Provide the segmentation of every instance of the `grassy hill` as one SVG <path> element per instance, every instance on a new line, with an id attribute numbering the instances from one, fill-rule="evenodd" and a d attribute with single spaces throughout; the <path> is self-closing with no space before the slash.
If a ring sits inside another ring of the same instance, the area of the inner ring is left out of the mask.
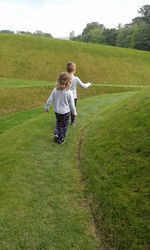
<path id="1" fill-rule="evenodd" d="M 146 52 L 112 47 L 28 36 L 6 35 L 0 35 L 0 116 L 0 151 L 1 182 L 0 195 L 1 199 L 0 216 L 0 249 L 5 250 L 27 249 L 64 250 L 76 249 L 89 250 L 145 250 L 149 249 L 149 237 L 148 216 L 149 212 L 148 195 L 150 144 L 149 132 L 150 122 L 149 116 L 150 104 L 150 90 L 148 86 L 150 82 L 150 54 Z M 64 145 L 60 146 L 53 143 L 53 129 L 55 125 L 55 117 L 52 108 L 49 115 L 45 114 L 42 107 L 49 95 L 59 72 L 64 70 L 66 62 L 72 60 L 78 64 L 78 74 L 83 81 L 94 81 L 93 87 L 86 90 L 79 89 L 77 126 L 75 128 L 69 127 L 68 134 Z"/>
<path id="2" fill-rule="evenodd" d="M 0 115 L 4 116 L 5 115 L 10 114 L 14 112 L 23 111 L 39 107 L 40 106 L 44 105 L 52 89 L 55 85 L 54 84 L 47 81 L 38 81 L 24 80 L 8 79 L 0 78 Z M 80 98 L 84 98 L 90 96 L 112 93 L 122 92 L 127 91 L 134 91 L 138 89 L 141 89 L 141 86 L 112 85 L 102 85 L 94 84 L 91 89 L 84 90 L 80 88 L 78 90 L 78 97 Z"/>
<path id="3" fill-rule="evenodd" d="M 149 243 L 148 239 L 150 234 L 150 230 L 148 220 L 150 210 L 148 194 L 149 192 L 149 184 L 150 142 L 149 130 L 150 126 L 150 119 L 149 115 L 150 107 L 150 88 L 147 88 L 133 96 L 128 98 L 101 111 L 97 111 L 93 116 L 90 122 L 81 133 L 80 145 L 80 166 L 85 180 L 87 191 L 87 195 L 91 201 L 91 206 L 97 227 L 99 231 L 100 237 L 104 236 L 103 241 L 107 249 L 125 249 L 129 250 L 138 249 L 149 249 Z"/>
<path id="4" fill-rule="evenodd" d="M 51 250 L 64 249 L 81 249 L 86 250 L 103 249 L 128 250 L 137 249 L 141 250 L 148 249 L 148 239 L 149 231 L 147 222 L 149 209 L 148 200 L 149 141 L 148 134 L 150 123 L 148 114 L 149 110 L 149 88 L 136 92 L 129 92 L 89 97 L 79 101 L 78 108 L 78 122 L 75 129 L 69 128 L 65 144 L 61 147 L 52 142 L 55 119 L 52 110 L 49 116 L 42 113 L 41 108 L 11 114 L 2 118 L 0 127 L 1 133 L 0 137 L 1 155 L 1 216 L 0 223 L 2 228 L 1 233 L 1 249 L 47 249 Z M 94 221 L 91 216 L 90 209 L 92 210 Z"/>
<path id="5" fill-rule="evenodd" d="M 65 41 L 53 39 L 34 37 L 30 36 L 8 35 L 0 34 L 0 77 L 5 78 L 39 80 L 55 81 L 57 76 L 60 72 L 65 70 L 66 63 L 72 60 L 77 63 L 77 74 L 84 81 L 90 81 L 96 83 L 117 84 L 146 85 L 150 84 L 150 53 L 148 52 L 134 50 L 101 45 L 88 44 L 70 41 Z"/>

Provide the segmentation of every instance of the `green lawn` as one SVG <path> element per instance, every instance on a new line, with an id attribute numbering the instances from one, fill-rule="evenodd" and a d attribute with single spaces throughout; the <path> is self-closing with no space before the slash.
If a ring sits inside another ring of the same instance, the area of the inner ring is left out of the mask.
<path id="1" fill-rule="evenodd" d="M 95 227 L 89 206 L 90 206 L 89 200 L 85 198 L 85 193 L 86 183 L 83 181 L 85 177 L 79 167 L 80 165 L 80 138 L 82 131 L 86 132 L 92 120 L 106 108 L 127 98 L 134 96 L 134 92 L 128 92 L 87 98 L 79 102 L 78 109 L 78 122 L 76 128 L 70 127 L 68 133 L 65 144 L 60 146 L 53 143 L 52 138 L 55 121 L 53 111 L 48 115 L 43 112 L 42 108 L 24 112 L 14 114 L 6 117 L 6 122 L 4 122 L 5 118 L 3 118 L 3 123 L 1 137 L 1 192 L 1 217 L 0 221 L 1 227 L 1 249 L 81 249 L 90 250 L 95 249 L 99 245 L 98 249 L 103 249 L 103 243 L 101 243 L 99 237 L 95 235 Z M 94 163 L 90 169 L 95 168 Z M 87 139 L 92 137 L 89 135 Z"/>
<path id="2" fill-rule="evenodd" d="M 150 231 L 149 224 L 149 175 L 150 140 L 149 136 L 150 120 L 149 116 L 150 104 L 150 88 L 146 86 L 150 84 L 150 53 L 146 52 L 108 46 L 89 44 L 28 36 L 8 35 L 0 35 L 0 41 L 0 129 L 0 163 L 1 171 L 0 178 L 1 182 L 0 195 L 0 249 L 5 250 L 71 250 L 75 249 L 86 250 L 146 250 L 150 249 L 149 240 Z M 77 127 L 69 127 L 64 146 L 53 143 L 53 131 L 55 124 L 55 118 L 52 108 L 49 114 L 43 112 L 43 106 L 55 84 L 57 76 L 60 72 L 65 70 L 66 62 L 74 60 L 77 64 L 77 74 L 84 82 L 89 81 L 93 83 L 92 87 L 86 90 L 79 89 Z"/>
<path id="3" fill-rule="evenodd" d="M 0 113 L 2 116 L 10 114 L 15 112 L 28 110 L 32 108 L 33 109 L 34 109 L 44 104 L 53 88 L 54 88 L 55 84 L 47 81 L 37 81 L 23 80 L 0 78 Z M 120 92 L 129 91 L 134 91 L 143 88 L 143 86 L 114 85 L 104 84 L 106 85 L 93 84 L 91 88 L 85 90 L 81 88 L 78 89 L 78 94 L 79 98 L 84 98 L 88 96 L 94 95 Z"/>
<path id="4" fill-rule="evenodd" d="M 80 167 L 85 179 L 87 196 L 91 201 L 91 206 L 100 237 L 103 237 L 103 241 L 107 249 L 113 249 L 140 250 L 149 249 L 150 222 L 149 217 L 150 212 L 149 189 L 150 178 L 149 174 L 150 152 L 150 133 L 149 135 L 150 121 L 149 113 L 150 111 L 150 88 L 146 88 L 142 91 L 137 93 L 129 98 L 122 101 L 94 114 L 89 124 L 81 131 L 80 150 Z"/>

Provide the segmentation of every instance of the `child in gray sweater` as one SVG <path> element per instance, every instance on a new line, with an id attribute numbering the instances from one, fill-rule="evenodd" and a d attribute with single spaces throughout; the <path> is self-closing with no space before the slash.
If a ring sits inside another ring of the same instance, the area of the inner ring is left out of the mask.
<path id="1" fill-rule="evenodd" d="M 54 110 L 56 117 L 56 127 L 54 131 L 54 141 L 58 143 L 59 144 L 63 144 L 67 130 L 68 126 L 69 118 L 70 111 L 74 116 L 77 116 L 77 114 L 75 106 L 73 94 L 71 90 L 68 88 L 70 88 L 71 80 L 71 76 L 67 73 L 64 72 L 60 74 L 58 78 L 56 87 L 54 88 L 45 105 L 45 111 L 49 113 L 49 109 L 52 104 L 54 105 Z"/>

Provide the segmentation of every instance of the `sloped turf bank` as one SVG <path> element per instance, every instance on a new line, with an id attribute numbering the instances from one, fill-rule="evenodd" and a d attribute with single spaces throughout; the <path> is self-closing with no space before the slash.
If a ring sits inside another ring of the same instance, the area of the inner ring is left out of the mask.
<path id="1" fill-rule="evenodd" d="M 31 249 L 68 250 L 73 249 L 94 250 L 97 244 L 93 230 L 94 227 L 89 209 L 88 204 L 85 200 L 83 183 L 81 181 L 81 175 L 78 168 L 79 162 L 76 157 L 78 142 L 77 138 L 80 133 L 98 111 L 111 104 L 117 102 L 134 94 L 133 92 L 130 93 L 122 93 L 97 97 L 86 98 L 78 103 L 78 118 L 77 127 L 74 129 L 70 126 L 65 144 L 61 146 L 52 143 L 53 131 L 55 120 L 52 110 L 49 115 L 41 113 L 39 109 L 26 112 L 18 112 L 11 116 L 3 117 L 8 121 L 4 122 L 1 131 L 0 141 L 1 151 L 1 182 L 0 195 L 1 199 L 0 216 L 1 237 L 0 248 L 4 250 Z"/>
<path id="2" fill-rule="evenodd" d="M 41 37 L 13 35 L 0 34 L 0 77 L 37 80 L 48 80 L 55 81 L 58 74 L 65 70 L 66 62 L 74 60 L 77 64 L 77 74 L 84 82 L 93 81 L 97 83 L 127 84 L 144 85 L 149 84 L 150 74 L 150 56 L 149 52 L 123 48 L 118 48 L 113 46 L 109 46 L 97 44 L 85 43 L 70 41 L 66 41 Z"/>
<path id="3" fill-rule="evenodd" d="M 55 85 L 54 83 L 50 83 L 45 81 L 35 81 L 11 79 L 4 79 L 0 78 L 0 115 L 4 116 L 10 114 L 14 112 L 29 110 L 29 109 L 38 107 L 45 104 L 46 101 L 48 97 Z M 124 85 L 120 86 L 103 85 L 103 86 L 94 84 L 91 88 L 87 89 L 78 88 L 78 97 L 80 98 L 84 98 L 88 96 L 106 94 L 110 93 L 114 93 L 128 91 L 133 91 L 138 89 L 142 87 L 138 86 L 128 86 Z"/>
<path id="4" fill-rule="evenodd" d="M 149 249 L 149 238 L 150 232 L 148 224 L 148 216 L 150 208 L 148 199 L 149 185 L 148 187 L 149 177 L 150 147 L 150 133 L 149 135 L 150 121 L 149 113 L 150 109 L 150 89 L 148 88 L 137 93 L 128 99 L 107 108 L 101 113 L 97 113 L 93 118 L 84 131 L 80 136 L 80 141 L 79 150 L 80 166 L 84 179 L 85 177 L 86 192 L 91 201 L 91 206 L 96 223 L 98 231 L 103 239 L 106 249 L 125 250 L 137 250 Z"/>

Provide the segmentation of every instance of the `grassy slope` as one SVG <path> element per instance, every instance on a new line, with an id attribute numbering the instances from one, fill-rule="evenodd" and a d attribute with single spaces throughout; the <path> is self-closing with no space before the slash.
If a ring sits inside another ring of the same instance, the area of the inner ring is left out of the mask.
<path id="1" fill-rule="evenodd" d="M 80 162 L 81 160 L 80 168 L 82 169 L 87 189 L 92 205 L 91 205 L 97 226 L 101 235 L 103 235 L 103 240 L 106 245 L 106 249 L 137 250 L 149 249 L 149 236 L 150 230 L 148 220 L 149 210 L 150 206 L 148 198 L 149 188 L 149 178 L 150 146 L 149 130 L 150 126 L 149 110 L 150 112 L 150 89 L 147 88 L 129 99 L 105 109 L 102 113 L 99 112 L 93 116 L 91 123 L 87 125 L 86 130 L 82 131 L 80 145 Z"/>
<path id="2" fill-rule="evenodd" d="M 54 144 L 51 141 L 54 124 L 54 115 L 52 111 L 50 114 L 50 123 L 48 114 L 43 114 L 38 110 L 14 114 L 6 117 L 6 121 L 1 128 L 2 132 L 0 140 L 1 144 L 1 166 L 3 171 L 1 171 L 1 218 L 0 222 L 1 226 L 1 249 L 48 249 L 81 249 L 90 250 L 94 249 L 97 244 L 93 230 L 93 226 L 89 209 L 84 196 L 84 190 L 79 169 L 78 170 L 79 159 L 77 159 L 78 151 L 78 143 L 77 139 L 85 125 L 88 124 L 96 110 L 101 110 L 105 107 L 121 100 L 133 94 L 133 93 L 126 93 L 87 98 L 80 102 L 79 108 L 78 125 L 75 130 L 69 129 L 69 133 L 65 143 L 62 147 Z"/>
<path id="3" fill-rule="evenodd" d="M 139 51 L 128 49 L 106 46 L 66 41 L 60 41 L 60 40 L 26 36 L 8 35 L 4 35 L 0 34 L 0 77 L 37 80 L 48 80 L 55 81 L 57 76 L 60 72 L 65 70 L 65 66 L 68 61 L 72 60 L 76 62 L 78 67 L 78 75 L 84 81 L 92 81 L 96 83 L 125 84 L 146 85 L 150 84 L 150 73 L 149 69 L 150 65 L 150 52 Z"/>
<path id="4" fill-rule="evenodd" d="M 24 80 L 6 79 L 2 79 L 1 77 L 0 82 L 0 115 L 5 115 L 10 114 L 13 112 L 22 111 L 35 108 L 40 106 L 44 104 L 46 101 L 51 91 L 55 84 L 44 81 L 30 81 Z M 79 98 L 84 98 L 88 96 L 102 94 L 129 91 L 139 89 L 142 87 L 138 86 L 124 86 L 126 85 L 118 86 L 107 85 L 103 86 L 95 85 L 90 88 L 86 90 L 81 89 L 81 87 L 78 91 L 78 94 Z"/>
<path id="5" fill-rule="evenodd" d="M 148 130 L 149 122 L 147 116 L 149 105 L 148 93 L 149 89 L 145 89 L 143 95 L 139 93 L 136 98 L 111 106 L 112 103 L 118 102 L 130 96 L 134 96 L 134 93 L 126 93 L 88 98 L 82 101 L 79 107 L 78 125 L 74 131 L 70 130 L 69 135 L 62 149 L 49 142 L 49 125 L 52 132 L 55 117 L 51 114 L 52 119 L 50 125 L 48 116 L 41 114 L 41 109 L 35 109 L 4 116 L 1 121 L 1 143 L 2 153 L 1 158 L 2 174 L 1 179 L 2 183 L 1 187 L 2 201 L 1 205 L 2 249 L 94 249 L 97 242 L 92 228 L 91 217 L 88 205 L 85 201 L 83 185 L 80 180 L 86 178 L 85 184 L 92 203 L 92 208 L 96 222 L 107 248 L 116 250 L 129 249 L 148 249 L 148 230 L 146 222 L 148 209 L 147 198 L 147 172 L 149 152 Z M 65 69 L 66 62 L 70 60 L 76 61 L 78 68 L 78 74 L 83 81 L 93 81 L 97 83 L 101 83 L 101 87 L 95 86 L 88 91 L 79 92 L 80 97 L 104 93 L 118 92 L 131 89 L 128 85 L 148 85 L 150 77 L 149 67 L 150 63 L 150 54 L 146 52 L 105 46 L 34 37 L 0 35 L 0 82 L 1 108 L 0 113 L 4 115 L 13 112 L 34 108 L 42 104 L 48 96 L 49 89 L 53 84 L 46 81 L 54 82 L 57 74 Z M 18 80 L 5 78 L 35 79 L 35 81 Z M 79 165 L 83 171 L 83 178 L 78 170 Z M 80 137 L 79 142 L 76 137 Z"/>

